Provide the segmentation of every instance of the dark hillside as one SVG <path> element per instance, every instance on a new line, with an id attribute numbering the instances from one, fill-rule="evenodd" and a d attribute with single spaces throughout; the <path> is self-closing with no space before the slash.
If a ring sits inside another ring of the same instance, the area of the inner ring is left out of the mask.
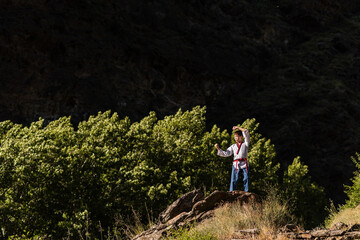
<path id="1" fill-rule="evenodd" d="M 0 120 L 10 119 L 16 122 L 28 123 L 41 117 L 52 120 L 64 115 L 71 115 L 75 122 L 85 119 L 91 114 L 110 109 L 137 121 L 154 109 L 161 116 L 172 114 L 180 108 L 189 109 L 196 105 L 207 105 L 209 123 L 228 129 L 235 123 L 254 116 L 261 124 L 261 131 L 275 143 L 280 161 L 284 167 L 298 155 L 309 165 L 312 178 L 326 188 L 331 198 L 338 202 L 344 201 L 343 184 L 348 183 L 354 169 L 349 156 L 360 150 L 360 10 L 359 0 L 277 0 L 207 0 L 167 1 L 163 0 L 143 1 L 89 0 L 66 1 L 43 0 L 0 0 Z"/>

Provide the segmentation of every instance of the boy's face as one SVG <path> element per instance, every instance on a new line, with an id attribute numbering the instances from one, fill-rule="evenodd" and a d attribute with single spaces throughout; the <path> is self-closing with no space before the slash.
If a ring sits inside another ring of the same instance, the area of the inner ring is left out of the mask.
<path id="1" fill-rule="evenodd" d="M 234 140 L 239 143 L 242 142 L 243 136 L 238 134 L 239 133 L 234 133 Z"/>

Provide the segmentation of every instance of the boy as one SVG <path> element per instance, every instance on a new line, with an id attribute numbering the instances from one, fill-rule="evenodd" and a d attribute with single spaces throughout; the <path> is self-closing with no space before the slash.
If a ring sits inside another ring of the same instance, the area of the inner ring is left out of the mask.
<path id="1" fill-rule="evenodd" d="M 236 143 L 232 145 L 225 151 L 221 149 L 217 143 L 215 145 L 218 151 L 217 155 L 224 157 L 228 157 L 234 154 L 234 159 L 232 167 L 231 181 L 230 186 L 230 191 L 236 190 L 239 177 L 239 172 L 242 171 L 243 173 L 244 191 L 248 193 L 249 179 L 249 169 L 247 159 L 248 150 L 250 142 L 250 138 L 248 130 L 234 125 L 232 129 L 234 133 L 234 139 Z M 245 142 L 242 140 L 245 139 Z"/>

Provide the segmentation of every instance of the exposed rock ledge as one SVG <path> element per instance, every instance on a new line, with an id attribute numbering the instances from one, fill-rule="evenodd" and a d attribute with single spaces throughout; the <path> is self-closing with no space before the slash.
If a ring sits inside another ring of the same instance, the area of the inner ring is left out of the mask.
<path id="1" fill-rule="evenodd" d="M 360 225 L 356 224 L 349 226 L 343 223 L 337 223 L 329 229 L 316 229 L 312 230 L 304 231 L 299 230 L 299 228 L 289 227 L 294 225 L 288 225 L 282 228 L 279 235 L 286 239 L 305 239 L 328 240 L 347 240 L 360 239 Z"/>
<path id="2" fill-rule="evenodd" d="M 194 190 L 183 195 L 173 203 L 159 215 L 159 224 L 154 226 L 138 235 L 131 240 L 158 240 L 168 235 L 170 230 L 196 222 L 198 223 L 213 216 L 215 208 L 224 203 L 238 202 L 241 204 L 246 204 L 252 201 L 258 201 L 259 199 L 256 194 L 240 191 L 227 192 L 215 191 L 205 198 L 203 193 L 199 190 Z M 329 229 L 324 229 L 302 230 L 297 226 L 293 224 L 289 224 L 280 229 L 276 236 L 269 236 L 269 239 L 303 239 L 326 240 L 345 240 L 360 239 L 360 225 L 357 224 L 349 226 L 343 223 L 337 223 Z M 239 229 L 232 235 L 232 240 L 249 239 L 257 239 L 261 229 Z"/>
<path id="3" fill-rule="evenodd" d="M 351 240 L 360 239 L 360 225 L 356 224 L 349 226 L 343 223 L 339 222 L 333 226 L 329 229 L 322 229 L 318 228 L 311 230 L 306 231 L 302 230 L 297 226 L 293 224 L 289 224 L 281 228 L 277 234 L 277 236 L 270 235 L 265 239 L 279 239 L 283 240 L 285 239 L 308 240 Z M 247 229 L 245 230 L 238 230 L 233 234 L 231 239 L 233 240 L 258 239 L 258 235 L 260 234 L 260 229 Z M 260 238 L 264 240 L 264 237 Z"/>
<path id="4" fill-rule="evenodd" d="M 195 190 L 185 194 L 178 199 L 159 215 L 159 224 L 154 226 L 148 230 L 134 237 L 133 240 L 157 240 L 166 235 L 172 229 L 186 225 L 196 221 L 198 223 L 213 216 L 214 210 L 216 207 L 223 203 L 240 202 L 238 203 L 245 204 L 251 201 L 257 201 L 258 199 L 256 194 L 240 191 L 226 192 L 216 191 L 204 198 L 204 194 L 199 190 Z"/>

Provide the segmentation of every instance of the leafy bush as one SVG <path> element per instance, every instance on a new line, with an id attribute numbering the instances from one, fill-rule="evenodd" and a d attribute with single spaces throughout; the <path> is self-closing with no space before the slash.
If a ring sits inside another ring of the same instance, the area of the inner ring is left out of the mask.
<path id="1" fill-rule="evenodd" d="M 347 195 L 349 199 L 346 202 L 346 207 L 355 207 L 359 205 L 360 203 L 360 154 L 356 152 L 355 156 L 351 157 L 351 158 L 355 165 L 357 169 L 354 173 L 354 177 L 351 180 L 353 184 L 351 185 L 353 186 L 345 186 L 345 192 Z"/>
<path id="2" fill-rule="evenodd" d="M 90 236 L 99 234 L 99 229 L 107 229 L 113 227 L 116 220 L 133 215 L 133 210 L 139 211 L 146 220 L 149 212 L 156 215 L 181 195 L 195 188 L 202 188 L 208 191 L 228 189 L 232 159 L 221 159 L 217 157 L 214 143 L 220 143 L 223 147 L 231 145 L 231 137 L 227 131 L 222 131 L 214 124 L 210 132 L 206 131 L 205 107 L 196 107 L 189 111 L 179 111 L 158 121 L 155 113 L 151 112 L 139 122 L 131 123 L 129 118 L 119 119 L 118 114 L 108 111 L 91 117 L 86 121 L 79 123 L 76 130 L 72 125 L 69 117 L 64 117 L 45 125 L 42 119 L 27 127 L 7 121 L 0 122 L 0 220 L 2 224 L 2 237 L 6 238 L 11 235 L 24 236 L 46 235 L 58 238 L 82 235 L 84 231 Z M 263 194 L 268 184 L 278 185 L 277 173 L 279 166 L 275 159 L 276 155 L 274 145 L 267 139 L 257 132 L 259 124 L 253 119 L 248 119 L 241 125 L 250 131 L 251 141 L 249 152 L 251 191 Z M 305 178 L 297 178 L 292 180 L 296 184 Z M 287 194 L 298 189 L 289 189 Z M 317 193 L 309 191 L 304 192 L 308 194 Z"/>
<path id="3" fill-rule="evenodd" d="M 313 182 L 312 183 L 309 175 L 308 177 L 308 167 L 300 162 L 300 157 L 296 157 L 293 162 L 284 173 L 282 188 L 284 189 L 284 197 L 289 200 L 289 202 L 292 206 L 293 211 L 294 215 L 298 217 L 300 223 L 307 228 L 313 227 L 317 226 L 320 222 L 322 222 L 326 215 L 325 208 L 327 204 L 325 196 L 324 189 Z"/>
<path id="4" fill-rule="evenodd" d="M 194 188 L 204 187 L 211 190 L 223 187 L 223 179 L 227 178 L 228 170 L 223 167 L 227 164 L 219 161 L 215 158 L 214 142 L 226 142 L 230 135 L 214 126 L 210 132 L 205 132 L 205 108 L 196 107 L 191 111 L 182 112 L 180 109 L 175 115 L 166 117 L 162 120 L 158 120 L 153 112 L 139 122 L 131 123 L 128 118 L 120 120 L 117 114 L 108 112 L 98 114 L 79 124 L 76 131 L 67 117 L 61 118 L 44 126 L 44 121 L 40 120 L 26 127 L 6 121 L 0 124 L 0 195 L 0 218 L 7 235 L 16 234 L 30 236 L 38 234 L 49 234 L 55 237 L 63 237 L 70 232 L 71 236 L 88 227 L 90 233 L 97 233 L 101 223 L 104 228 L 111 226 L 117 216 L 131 216 L 133 208 L 143 213 L 150 208 L 156 215 L 180 195 Z"/>

